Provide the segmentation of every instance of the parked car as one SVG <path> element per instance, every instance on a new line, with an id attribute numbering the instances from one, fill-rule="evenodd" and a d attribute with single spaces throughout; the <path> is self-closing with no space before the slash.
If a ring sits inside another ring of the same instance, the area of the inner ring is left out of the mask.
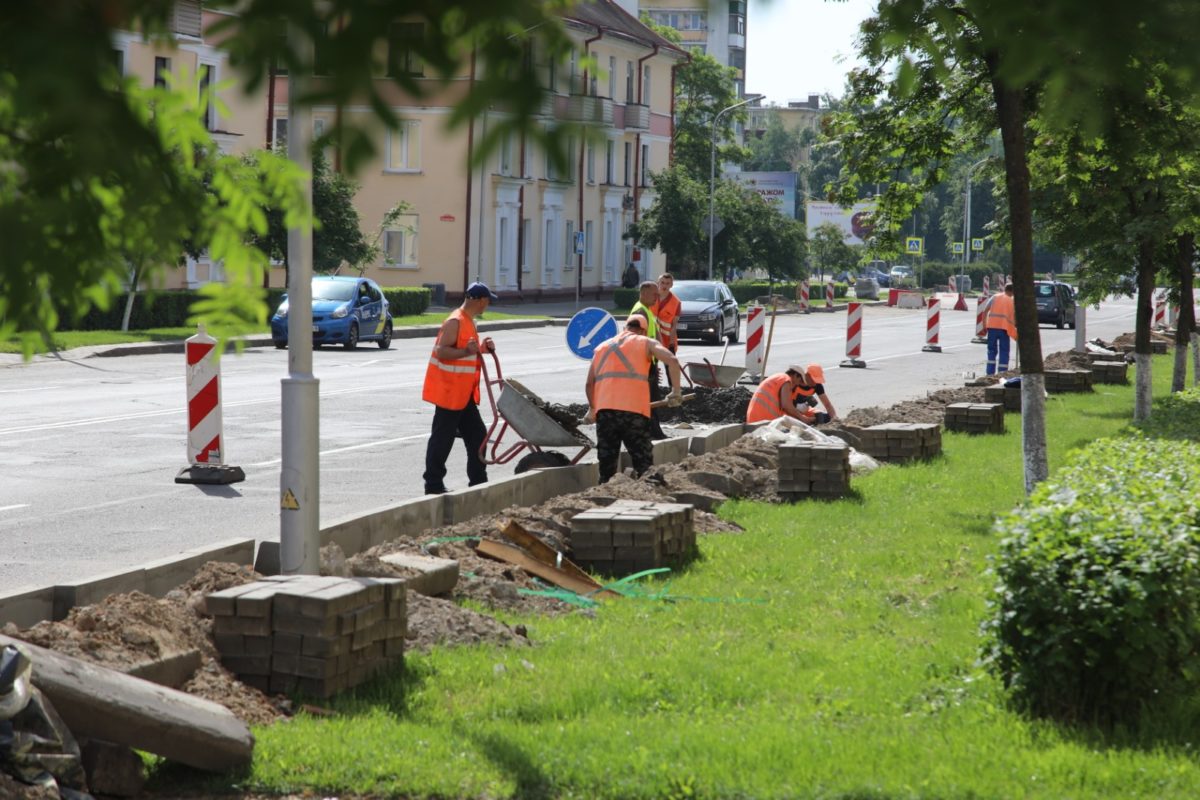
<path id="1" fill-rule="evenodd" d="M 1038 309 L 1038 323 L 1052 323 L 1060 330 L 1066 325 L 1073 329 L 1075 328 L 1075 313 L 1076 303 L 1073 288 L 1067 284 L 1054 281 L 1035 281 L 1035 297 Z"/>
<path id="2" fill-rule="evenodd" d="M 675 282 L 672 290 L 681 302 L 680 316 L 677 322 L 678 338 L 699 338 L 715 344 L 725 337 L 731 343 L 739 342 L 740 335 L 740 310 L 731 290 L 725 283 L 717 281 L 684 280 Z"/>
<path id="3" fill-rule="evenodd" d="M 912 278 L 914 275 L 913 269 L 911 267 L 904 265 L 893 265 L 889 271 L 889 275 L 894 279 Z"/>
<path id="4" fill-rule="evenodd" d="M 392 340 L 393 319 L 382 291 L 374 281 L 367 278 L 348 276 L 315 276 L 312 280 L 312 329 L 313 345 L 342 344 L 347 349 L 355 349 L 360 341 L 375 341 L 381 349 L 388 349 Z M 273 341 L 277 348 L 286 348 L 288 341 L 288 322 L 289 302 L 286 295 L 270 321 Z"/>
<path id="5" fill-rule="evenodd" d="M 881 288 L 890 288 L 892 284 L 892 278 L 888 273 L 871 267 L 868 267 L 859 274 L 859 279 L 867 278 L 875 280 Z"/>

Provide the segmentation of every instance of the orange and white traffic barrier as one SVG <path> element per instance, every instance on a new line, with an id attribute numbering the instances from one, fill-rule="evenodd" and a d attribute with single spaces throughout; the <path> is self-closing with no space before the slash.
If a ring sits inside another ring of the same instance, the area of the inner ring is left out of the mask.
<path id="1" fill-rule="evenodd" d="M 826 283 L 826 310 L 833 310 L 834 308 L 835 290 L 833 282 Z"/>
<path id="2" fill-rule="evenodd" d="M 810 311 L 809 305 L 810 299 L 810 287 L 808 281 L 802 281 L 799 287 L 799 309 L 800 313 L 808 314 Z"/>
<path id="3" fill-rule="evenodd" d="M 216 339 L 208 335 L 202 322 L 196 334 L 185 341 L 187 407 L 187 456 L 189 464 L 176 476 L 175 483 L 200 483 L 227 484 L 244 480 L 245 474 L 240 468 L 225 466 L 223 459 L 223 424 L 221 408 L 219 365 L 216 358 Z"/>
<path id="4" fill-rule="evenodd" d="M 982 279 L 982 291 L 985 296 L 990 294 L 990 281 L 989 276 L 985 275 Z"/>
<path id="5" fill-rule="evenodd" d="M 1157 328 L 1166 326 L 1166 312 L 1167 304 L 1164 296 L 1158 296 L 1155 301 L 1153 320 L 1152 327 Z"/>
<path id="6" fill-rule="evenodd" d="M 755 382 L 761 380 L 765 358 L 765 341 L 764 336 L 765 310 L 763 306 L 749 306 L 748 311 L 746 334 L 746 370 Z"/>
<path id="7" fill-rule="evenodd" d="M 862 314 L 863 304 L 851 301 L 848 305 L 846 353 L 847 358 L 840 363 L 840 367 L 866 368 L 866 363 L 861 358 L 862 332 Z"/>
<path id="8" fill-rule="evenodd" d="M 941 302 L 938 297 L 931 297 L 927 301 L 926 342 L 922 348 L 923 352 L 942 352 L 939 342 L 940 314 Z"/>
<path id="9" fill-rule="evenodd" d="M 986 344 L 987 340 L 986 335 L 986 316 L 993 299 L 992 295 L 987 297 L 982 297 L 977 300 L 977 315 L 975 336 L 971 341 L 974 343 L 981 343 Z"/>

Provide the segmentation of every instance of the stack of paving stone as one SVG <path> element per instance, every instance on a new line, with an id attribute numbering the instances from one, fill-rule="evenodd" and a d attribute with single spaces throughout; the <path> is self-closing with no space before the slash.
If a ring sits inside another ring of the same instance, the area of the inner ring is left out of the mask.
<path id="1" fill-rule="evenodd" d="M 781 445 L 778 449 L 778 478 L 777 493 L 783 500 L 794 501 L 809 498 L 834 498 L 844 496 L 850 489 L 851 468 L 849 458 L 850 447 L 843 445 L 806 442 Z"/>
<path id="2" fill-rule="evenodd" d="M 1021 412 L 1021 388 L 1020 383 L 1010 387 L 1001 383 L 983 388 L 985 402 L 1002 404 L 1006 411 Z"/>
<path id="3" fill-rule="evenodd" d="M 298 575 L 274 577 L 209 594 L 206 599 L 207 612 L 213 616 L 213 638 L 224 665 L 246 684 L 266 692 L 298 692 L 326 698 L 362 682 L 377 671 L 396 665 L 402 658 L 407 628 L 406 581 L 396 578 L 347 578 Z"/>
<path id="4" fill-rule="evenodd" d="M 1090 370 L 1093 383 L 1114 384 L 1123 384 L 1128 383 L 1127 370 L 1127 363 L 1122 360 L 1093 360 L 1090 365 Z"/>
<path id="5" fill-rule="evenodd" d="M 608 506 L 581 512 L 572 518 L 570 539 L 573 560 L 585 569 L 605 574 L 622 575 L 649 569 L 682 564 L 695 553 L 696 541 L 692 506 L 678 503 L 661 503 L 632 500 L 619 500 Z"/>
<path id="6" fill-rule="evenodd" d="M 1155 338 L 1151 338 L 1151 354 L 1166 354 L 1168 345 L 1167 341 Z M 1131 344 L 1121 346 L 1122 352 L 1126 355 L 1132 355 L 1136 353 L 1135 345 Z"/>
<path id="7" fill-rule="evenodd" d="M 880 461 L 898 463 L 919 459 L 928 459 L 941 453 L 941 426 L 933 423 L 887 423 L 865 428 L 859 434 L 859 450 Z"/>
<path id="8" fill-rule="evenodd" d="M 1088 370 L 1045 370 L 1045 388 L 1048 393 L 1092 392 L 1092 372 Z"/>
<path id="9" fill-rule="evenodd" d="M 947 405 L 945 415 L 945 430 L 972 433 L 1004 433 L 1004 406 L 999 403 L 957 403 Z"/>

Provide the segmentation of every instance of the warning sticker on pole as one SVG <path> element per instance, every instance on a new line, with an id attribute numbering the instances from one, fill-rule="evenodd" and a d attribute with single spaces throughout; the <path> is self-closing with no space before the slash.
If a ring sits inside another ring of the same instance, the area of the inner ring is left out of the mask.
<path id="1" fill-rule="evenodd" d="M 284 491 L 281 501 L 281 508 L 287 510 L 299 510 L 300 508 L 299 504 L 292 490 L 290 488 Z"/>

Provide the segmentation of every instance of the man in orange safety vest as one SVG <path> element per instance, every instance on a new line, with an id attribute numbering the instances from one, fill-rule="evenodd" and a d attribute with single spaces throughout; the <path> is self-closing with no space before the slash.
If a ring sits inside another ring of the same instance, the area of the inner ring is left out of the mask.
<path id="1" fill-rule="evenodd" d="M 486 437 L 486 429 L 478 408 L 480 397 L 479 383 L 482 366 L 481 352 L 495 352 L 494 343 L 490 337 L 484 337 L 481 348 L 474 321 L 497 297 L 484 283 L 474 282 L 466 288 L 461 306 L 450 313 L 439 330 L 426 372 L 422 398 L 435 406 L 431 435 L 427 447 L 424 486 L 426 494 L 441 494 L 447 491 L 443 481 L 446 474 L 446 463 L 456 437 L 461 436 L 467 449 L 467 473 L 469 486 L 487 482 L 487 472 L 481 453 Z"/>
<path id="2" fill-rule="evenodd" d="M 990 375 L 1008 370 L 1010 344 L 1009 339 L 1017 339 L 1015 320 L 1014 287 L 1009 283 L 1005 285 L 1004 293 L 995 295 L 991 300 L 986 317 L 987 355 L 986 374 Z"/>
<path id="3" fill-rule="evenodd" d="M 799 365 L 790 365 L 786 372 L 772 375 L 760 383 L 747 408 L 746 423 L 770 421 L 785 416 L 797 419 L 809 425 L 823 424 L 837 419 L 837 414 L 829 397 L 825 390 L 823 368 L 817 364 L 809 364 L 806 368 Z M 819 400 L 825 408 L 826 412 L 817 412 L 812 409 Z"/>
<path id="4" fill-rule="evenodd" d="M 651 403 L 649 377 L 652 359 L 656 358 L 667 366 L 672 391 L 667 401 L 668 406 L 677 407 L 682 402 L 680 366 L 675 356 L 659 342 L 647 336 L 647 320 L 640 314 L 631 314 L 626 320 L 624 329 L 616 336 L 604 342 L 595 349 L 586 380 L 586 393 L 589 405 L 587 421 L 596 423 L 597 452 L 600 483 L 606 482 L 616 473 L 622 443 L 629 452 L 636 474 L 641 477 L 653 464 L 653 446 L 651 436 Z"/>

